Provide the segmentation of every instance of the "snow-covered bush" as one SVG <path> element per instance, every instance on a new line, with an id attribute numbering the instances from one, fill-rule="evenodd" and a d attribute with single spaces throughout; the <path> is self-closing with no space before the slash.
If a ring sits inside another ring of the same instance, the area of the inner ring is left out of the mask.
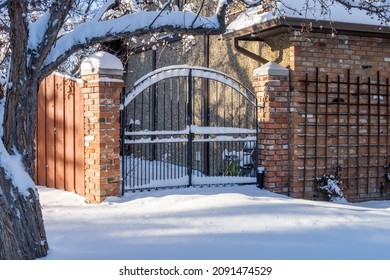
<path id="1" fill-rule="evenodd" d="M 342 167 L 338 166 L 334 168 L 331 169 L 336 170 L 330 173 L 332 174 L 323 174 L 322 176 L 318 177 L 315 178 L 317 184 L 317 188 L 318 190 L 326 195 L 329 201 L 341 200 L 345 199 L 344 194 L 341 187 L 340 172 L 341 168 Z"/>
<path id="2" fill-rule="evenodd" d="M 254 162 L 252 156 L 254 152 L 255 142 L 251 141 L 247 141 L 244 146 L 242 150 L 238 151 L 230 151 L 227 149 L 223 150 L 222 156 L 223 160 L 227 161 L 228 164 L 223 175 L 226 176 L 254 176 Z"/>

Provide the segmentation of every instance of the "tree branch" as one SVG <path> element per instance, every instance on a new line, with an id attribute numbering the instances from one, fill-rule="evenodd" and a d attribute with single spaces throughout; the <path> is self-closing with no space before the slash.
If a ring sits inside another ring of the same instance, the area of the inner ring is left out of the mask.
<path id="1" fill-rule="evenodd" d="M 232 0 L 219 0 L 218 3 L 216 11 L 216 13 L 215 13 L 219 24 L 224 30 L 225 28 L 225 22 L 226 10 L 229 4 Z"/>
<path id="2" fill-rule="evenodd" d="M 29 52 L 32 54 L 32 58 L 30 62 L 36 69 L 39 69 L 55 43 L 58 35 L 71 8 L 73 0 L 62 0 L 60 1 L 53 1 L 53 2 L 50 8 L 46 13 L 46 15 L 41 16 L 38 21 L 43 21 L 30 25 L 30 33 L 43 34 L 41 38 L 37 38 L 39 42 L 32 43 L 32 38 L 29 38 L 30 40 Z M 43 25 L 47 29 L 43 32 L 40 30 L 33 30 L 36 29 L 42 28 Z M 45 23 L 44 21 L 48 21 Z"/>
<path id="3" fill-rule="evenodd" d="M 0 3 L 0 9 L 1 9 L 7 6 L 9 1 L 10 0 L 1 0 Z"/>
<path id="4" fill-rule="evenodd" d="M 148 12 L 140 11 L 135 13 L 126 15 L 118 18 L 101 21 L 92 21 L 84 23 L 75 28 L 72 32 L 66 34 L 56 41 L 42 66 L 39 70 L 41 71 L 40 80 L 53 71 L 73 53 L 83 48 L 102 42 L 110 41 L 115 39 L 126 38 L 156 31 L 157 32 L 167 31 L 172 32 L 177 31 L 194 34 L 219 34 L 224 31 L 214 17 L 209 18 L 200 16 L 197 17 L 197 13 L 179 11 L 153 12 Z"/>
<path id="5" fill-rule="evenodd" d="M 159 13 L 151 23 L 150 22 L 149 29 L 153 28 L 152 27 L 152 26 L 161 15 L 166 9 L 172 1 L 173 0 L 168 0 L 168 1 L 163 7 Z"/>
<path id="6" fill-rule="evenodd" d="M 365 11 L 370 15 L 376 15 L 382 22 L 383 23 L 387 25 L 390 21 L 390 4 L 385 4 L 389 1 L 376 0 L 368 1 L 360 1 L 356 5 L 354 1 L 344 0 L 334 0 L 337 2 L 341 4 L 350 10 L 355 9 L 357 9 Z M 325 0 L 318 0 L 321 2 L 320 3 L 324 1 Z"/>
<path id="7" fill-rule="evenodd" d="M 114 4 L 115 6 L 115 0 L 108 0 L 100 9 L 97 13 L 95 17 L 94 16 L 93 21 L 100 21 L 105 12 L 107 12 Z"/>
<path id="8" fill-rule="evenodd" d="M 250 1 L 246 0 L 241 0 L 239 1 L 245 4 L 245 5 L 249 7 L 253 7 L 258 5 L 262 3 L 264 1 L 262 0 L 254 0 Z"/>
<path id="9" fill-rule="evenodd" d="M 194 20 L 192 24 L 193 25 L 199 16 L 202 10 L 205 3 L 205 0 L 202 0 L 200 8 L 198 9 L 197 16 Z"/>
<path id="10" fill-rule="evenodd" d="M 28 25 L 26 16 L 28 7 L 27 6 L 27 1 L 8 1 L 8 12 L 10 20 L 10 34 L 15 34 L 15 36 L 10 36 L 10 45 L 12 50 L 11 55 L 12 64 L 12 68 L 10 71 L 11 76 L 20 74 L 22 69 L 23 69 L 26 56 L 27 45 L 28 31 Z"/>

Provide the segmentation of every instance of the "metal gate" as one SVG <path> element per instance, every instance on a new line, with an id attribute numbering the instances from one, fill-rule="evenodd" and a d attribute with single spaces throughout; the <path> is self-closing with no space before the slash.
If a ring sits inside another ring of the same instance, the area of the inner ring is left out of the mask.
<path id="1" fill-rule="evenodd" d="M 122 115 L 122 160 L 123 192 L 138 190 L 206 185 L 247 184 L 257 184 L 258 130 L 256 97 L 250 90 L 228 75 L 208 68 L 183 65 L 162 68 L 146 75 L 136 82 L 134 88 L 124 96 Z"/>

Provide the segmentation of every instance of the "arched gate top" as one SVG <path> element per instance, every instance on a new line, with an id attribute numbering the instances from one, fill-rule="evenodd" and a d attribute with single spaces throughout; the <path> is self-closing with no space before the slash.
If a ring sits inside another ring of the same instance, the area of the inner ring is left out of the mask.
<path id="1" fill-rule="evenodd" d="M 122 105 L 126 106 L 139 94 L 144 90 L 149 87 L 156 83 L 165 79 L 176 77 L 187 77 L 191 74 L 192 77 L 204 78 L 214 80 L 222 83 L 230 87 L 235 90 L 244 97 L 256 107 L 256 100 L 255 96 L 250 89 L 240 83 L 239 81 L 225 73 L 210 68 L 197 66 L 183 65 L 174 65 L 160 68 L 145 75 L 139 79 L 134 83 L 134 87 L 125 95 L 124 104 Z"/>

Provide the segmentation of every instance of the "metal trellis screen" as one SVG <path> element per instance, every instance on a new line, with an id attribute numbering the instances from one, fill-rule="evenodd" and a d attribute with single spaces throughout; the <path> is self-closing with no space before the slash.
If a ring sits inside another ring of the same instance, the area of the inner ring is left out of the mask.
<path id="1" fill-rule="evenodd" d="M 256 98 L 253 93 L 234 79 L 223 73 L 207 68 L 184 65 L 162 68 L 146 75 L 135 83 L 134 88 L 124 96 L 122 120 L 122 163 L 123 191 L 204 185 L 249 184 L 257 184 L 257 148 L 258 134 Z"/>
<path id="2" fill-rule="evenodd" d="M 317 68 L 315 79 L 310 79 L 307 74 L 303 83 L 305 96 L 301 103 L 303 111 L 299 112 L 301 119 L 299 126 L 299 133 L 300 142 L 299 149 L 300 169 L 305 186 L 309 184 L 313 185 L 313 181 L 322 174 L 331 174 L 337 172 L 339 179 L 342 183 L 341 187 L 352 197 L 359 199 L 378 194 L 388 195 L 390 178 L 389 173 L 390 138 L 390 124 L 389 120 L 390 106 L 390 86 L 388 78 L 381 78 L 379 71 L 374 79 L 369 78 L 363 81 L 359 77 L 352 79 L 349 70 L 345 78 L 339 76 L 332 78 L 328 76 L 321 77 Z"/>

